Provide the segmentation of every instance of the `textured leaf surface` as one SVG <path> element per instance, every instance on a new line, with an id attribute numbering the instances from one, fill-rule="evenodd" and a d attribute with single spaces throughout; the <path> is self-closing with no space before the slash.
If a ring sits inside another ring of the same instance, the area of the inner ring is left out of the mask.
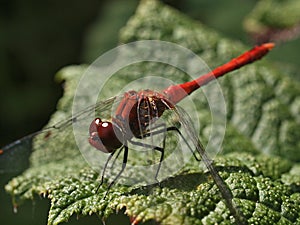
<path id="1" fill-rule="evenodd" d="M 257 38 L 262 37 L 259 41 L 263 41 L 268 38 L 275 40 L 285 40 L 294 38 L 299 37 L 300 15 L 300 2 L 296 0 L 289 0 L 285 1 L 277 0 L 264 0 L 258 2 L 256 6 L 252 11 L 247 17 L 244 22 L 244 26 L 247 32 L 251 33 L 257 36 Z"/>
<path id="2" fill-rule="evenodd" d="M 300 6 L 299 1 L 291 0 L 286 1 L 274 0 L 263 0 L 265 1 L 260 1 L 249 18 L 251 18 L 253 22 L 256 21 L 256 24 L 261 23 L 261 25 L 265 24 L 265 26 L 277 28 L 284 28 L 294 26 L 300 23 Z"/>
<path id="3" fill-rule="evenodd" d="M 299 84 L 291 81 L 288 77 L 278 73 L 272 64 L 265 61 L 252 64 L 219 80 L 226 98 L 228 122 L 223 147 L 223 153 L 214 160 L 221 175 L 234 195 L 234 200 L 250 223 L 257 224 L 300 224 L 300 181 L 299 170 L 300 151 L 299 113 L 300 107 Z M 178 174 L 173 174 L 161 183 L 161 188 L 155 185 L 126 187 L 121 185 L 114 186 L 105 200 L 103 198 L 106 192 L 106 185 L 101 187 L 97 195 L 93 192 L 97 186 L 97 173 L 91 169 L 82 157 L 72 137 L 71 120 L 65 123 L 67 133 L 57 132 L 53 134 L 39 137 L 35 144 L 36 148 L 31 157 L 31 167 L 20 176 L 11 181 L 5 188 L 14 196 L 16 204 L 26 199 L 32 199 L 36 193 L 51 200 L 51 207 L 49 213 L 48 224 L 58 224 L 67 220 L 73 215 L 86 215 L 96 214 L 104 219 L 122 209 L 134 224 L 152 220 L 162 224 L 231 224 L 233 220 L 228 211 L 216 186 L 208 173 L 199 168 L 198 162 L 192 160 Z M 192 50 L 200 56 L 212 67 L 222 64 L 247 49 L 241 44 L 225 38 L 174 10 L 155 1 L 142 1 L 136 13 L 121 32 L 121 42 L 124 43 L 137 40 L 156 39 L 174 42 Z M 69 115 L 77 82 L 85 70 L 86 66 L 76 66 L 63 69 L 56 77 L 66 80 L 65 96 L 58 105 L 58 110 L 49 123 L 53 124 Z M 116 89 L 134 79 L 151 74 L 158 67 L 158 64 L 136 65 L 119 71 L 118 79 L 113 81 L 107 92 L 108 97 Z M 199 106 L 198 112 L 201 118 L 201 139 L 208 140 L 210 125 L 209 111 L 199 95 Z M 183 82 L 185 78 L 180 72 L 165 68 L 165 77 L 178 77 L 177 82 Z M 137 170 L 135 176 L 144 176 Z M 84 101 L 91 101 L 88 97 Z M 136 157 L 130 155 L 131 159 Z"/>

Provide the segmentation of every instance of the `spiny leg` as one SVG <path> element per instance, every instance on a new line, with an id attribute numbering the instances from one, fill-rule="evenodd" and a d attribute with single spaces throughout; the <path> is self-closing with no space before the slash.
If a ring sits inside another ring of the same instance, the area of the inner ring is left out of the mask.
<path id="1" fill-rule="evenodd" d="M 160 152 L 161 154 L 159 164 L 156 172 L 155 179 L 160 186 L 160 183 L 158 179 L 157 178 L 159 171 L 161 167 L 161 164 L 164 158 L 165 139 L 165 138 L 164 136 L 163 147 L 155 146 L 139 142 L 137 142 L 130 140 L 130 143 L 133 143 L 131 144 L 139 146 L 152 149 Z"/>
<path id="2" fill-rule="evenodd" d="M 109 167 L 109 169 L 113 168 L 115 163 L 119 156 L 122 150 L 123 147 L 124 149 L 124 145 L 122 148 L 120 148 L 117 154 L 112 163 Z"/>
<path id="3" fill-rule="evenodd" d="M 177 127 L 173 126 L 170 127 L 161 129 L 151 132 L 146 133 L 143 137 L 146 137 L 159 134 L 170 131 L 174 131 L 178 133 L 181 137 L 187 146 L 188 148 L 192 153 L 194 157 L 197 161 L 201 161 L 202 160 L 198 158 L 196 154 L 197 150 L 193 150 L 193 148 L 191 147 L 186 139 Z M 163 124 L 159 125 L 158 125 L 155 129 L 163 125 Z"/>
<path id="4" fill-rule="evenodd" d="M 105 193 L 104 199 L 105 199 L 110 189 L 120 176 L 123 172 L 126 167 L 128 156 L 128 149 L 127 145 L 123 145 L 125 146 L 121 149 L 124 149 L 123 161 L 121 170 L 120 171 L 111 183 L 108 185 L 106 195 Z"/>
<path id="5" fill-rule="evenodd" d="M 155 179 L 158 183 L 159 185 L 160 183 L 158 179 L 158 177 L 157 179 L 161 166 L 161 164 L 164 158 L 164 154 L 166 138 L 166 132 L 171 131 L 176 131 L 181 137 L 184 141 L 187 146 L 192 153 L 194 157 L 197 161 L 202 161 L 196 155 L 194 150 L 191 147 L 178 128 L 173 126 L 171 127 L 165 128 L 166 127 L 165 124 L 160 124 L 155 127 L 152 128 L 154 129 L 158 129 L 158 130 L 152 132 L 148 132 L 146 133 L 142 136 L 143 138 L 156 135 L 159 134 L 164 133 L 163 143 L 163 147 L 153 146 L 155 145 L 150 145 L 143 143 L 138 142 L 130 141 L 132 144 L 139 145 L 139 146 L 151 148 L 161 153 L 161 155 L 158 167 L 156 172 Z M 161 129 L 159 129 L 157 128 L 163 127 L 165 127 Z"/>
<path id="6" fill-rule="evenodd" d="M 155 177 L 155 179 L 158 183 L 160 187 L 161 186 L 160 183 L 160 182 L 157 177 L 158 177 L 158 174 L 160 170 L 162 161 L 163 161 L 164 157 L 165 146 L 166 140 L 166 132 L 164 132 L 163 143 L 163 144 L 162 148 L 155 148 L 153 149 L 161 152 L 160 162 L 159 160 L 159 162 Z M 165 130 L 165 124 L 160 124 L 164 127 L 163 130 Z M 153 135 L 150 136 L 153 137 Z"/>
<path id="7" fill-rule="evenodd" d="M 160 170 L 162 161 L 163 161 L 164 157 L 164 147 L 162 148 L 154 148 L 154 150 L 159 151 L 161 154 L 160 160 L 158 166 L 157 171 L 156 169 L 155 179 L 157 182 L 159 186 L 161 186 L 160 183 L 160 182 L 157 177 L 158 177 L 158 174 Z M 164 141 L 165 143 L 165 140 Z"/>
<path id="8" fill-rule="evenodd" d="M 111 153 L 108 158 L 104 166 L 102 173 L 101 180 L 97 188 L 95 193 L 98 193 L 98 191 L 100 187 L 103 183 L 104 179 L 104 175 L 109 162 L 113 156 L 116 151 L 115 151 Z M 123 148 L 124 147 L 120 148 L 119 152 L 117 156 L 118 158 L 118 156 Z"/>

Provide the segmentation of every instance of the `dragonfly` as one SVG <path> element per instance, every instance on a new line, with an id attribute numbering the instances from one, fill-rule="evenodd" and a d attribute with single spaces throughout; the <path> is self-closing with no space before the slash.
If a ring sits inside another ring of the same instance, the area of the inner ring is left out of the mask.
<path id="1" fill-rule="evenodd" d="M 158 175 L 165 156 L 166 132 L 176 132 L 184 141 L 194 157 L 198 161 L 202 161 L 211 175 L 221 194 L 232 216 L 234 217 L 237 224 L 246 224 L 245 220 L 241 213 L 233 202 L 233 197 L 231 192 L 219 174 L 205 150 L 198 137 L 192 132 L 188 133 L 193 142 L 192 147 L 182 134 L 179 128 L 175 126 L 169 126 L 160 123 L 156 125 L 156 121 L 167 111 L 174 111 L 178 116 L 182 114 L 181 110 L 176 105 L 182 100 L 199 88 L 207 84 L 212 80 L 220 77 L 228 73 L 262 58 L 274 47 L 274 43 L 264 43 L 253 48 L 206 74 L 201 76 L 194 80 L 176 85 L 172 85 L 159 92 L 147 89 L 138 91 L 131 90 L 126 92 L 122 95 L 114 112 L 112 117 L 107 120 L 97 117 L 90 123 L 88 141 L 91 146 L 100 151 L 109 155 L 102 171 L 101 180 L 96 192 L 97 193 L 104 180 L 108 164 L 116 153 L 115 160 L 123 152 L 122 166 L 120 170 L 114 178 L 108 185 L 106 194 L 119 178 L 126 168 L 128 158 L 129 144 L 138 146 L 156 151 L 160 153 L 159 163 L 155 175 L 155 179 L 159 185 Z M 41 133 L 45 134 L 45 139 L 50 136 L 53 130 L 58 130 L 62 131 L 83 116 L 96 107 L 92 106 L 79 113 L 71 118 L 58 123 L 52 126 L 25 137 L 11 144 L 4 147 L 0 150 L 0 158 L 15 146 L 21 142 L 28 140 Z M 162 147 L 157 145 L 142 142 L 145 138 L 157 136 L 163 133 Z M 182 124 L 184 129 L 189 130 L 189 123 L 187 119 L 182 119 Z M 106 108 L 105 102 L 101 102 L 97 107 Z M 107 99 L 107 103 L 111 103 L 115 98 Z"/>

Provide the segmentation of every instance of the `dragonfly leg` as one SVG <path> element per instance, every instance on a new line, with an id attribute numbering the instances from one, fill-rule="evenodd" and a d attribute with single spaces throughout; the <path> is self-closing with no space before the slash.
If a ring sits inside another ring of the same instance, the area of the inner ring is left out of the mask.
<path id="1" fill-rule="evenodd" d="M 159 160 L 159 162 L 155 177 L 155 179 L 158 183 L 160 187 L 160 183 L 157 177 L 158 177 L 158 174 L 160 170 L 162 161 L 163 161 L 164 155 L 165 146 L 166 138 L 166 132 L 164 132 L 163 144 L 162 148 L 155 148 L 153 149 L 161 152 L 160 162 Z M 165 130 L 165 124 L 162 124 L 162 126 L 164 126 L 163 130 Z"/>
<path id="2" fill-rule="evenodd" d="M 193 150 L 186 139 L 185 138 L 177 127 L 174 126 L 165 128 L 166 127 L 165 124 L 160 124 L 155 127 L 152 127 L 152 129 L 159 129 L 152 132 L 145 133 L 141 138 L 143 138 L 164 133 L 163 146 L 163 147 L 154 146 L 143 143 L 131 141 L 129 141 L 133 144 L 138 145 L 143 147 L 152 148 L 152 149 L 160 152 L 162 154 L 161 155 L 158 167 L 156 172 L 155 179 L 160 186 L 160 183 L 157 177 L 159 177 L 158 176 L 164 156 L 164 152 L 166 139 L 166 132 L 170 131 L 174 131 L 178 133 L 184 141 L 187 146 L 192 153 L 194 157 L 197 161 L 201 161 L 201 159 L 197 157 L 196 152 L 198 152 L 197 150 Z M 159 128 L 162 127 L 164 128 Z"/>
<path id="3" fill-rule="evenodd" d="M 165 141 L 166 137 L 164 137 L 163 143 L 163 147 L 155 146 L 143 143 L 130 140 L 130 142 L 131 144 L 147 148 L 152 149 L 156 151 L 159 151 L 161 154 L 160 159 L 157 170 L 156 171 L 155 179 L 160 186 L 160 182 L 157 177 L 158 177 L 158 174 L 161 167 L 161 164 L 164 158 Z"/>
<path id="4" fill-rule="evenodd" d="M 121 150 L 124 149 L 123 161 L 121 170 L 120 171 L 111 183 L 108 185 L 106 195 L 105 193 L 104 199 L 105 199 L 110 189 L 118 179 L 123 172 L 126 167 L 128 156 L 128 149 L 127 145 L 124 145 L 123 149 L 122 147 Z"/>
<path id="5" fill-rule="evenodd" d="M 178 133 L 181 137 L 182 139 L 185 143 L 189 149 L 192 153 L 194 157 L 197 161 L 201 161 L 201 159 L 197 157 L 196 153 L 197 151 L 198 150 L 193 150 L 193 149 L 189 144 L 185 137 L 182 134 L 178 128 L 174 126 L 170 127 L 169 128 L 168 126 L 167 131 L 174 131 Z"/>
<path id="6" fill-rule="evenodd" d="M 177 132 L 181 137 L 182 139 L 185 143 L 189 149 L 192 153 L 194 157 L 197 161 L 201 161 L 201 158 L 197 158 L 199 157 L 195 154 L 200 152 L 196 151 L 198 150 L 193 150 L 193 149 L 190 145 L 186 139 L 182 134 L 178 128 L 174 126 L 172 126 L 170 127 L 161 129 L 151 132 L 146 133 L 143 137 L 147 137 L 153 135 L 160 134 L 164 132 L 173 131 Z M 155 128 L 162 126 L 164 125 L 159 125 Z"/>
<path id="7" fill-rule="evenodd" d="M 156 171 L 155 177 L 154 177 L 159 186 L 161 186 L 160 183 L 160 182 L 157 177 L 158 177 L 159 172 L 161 167 L 161 164 L 164 158 L 164 146 L 163 148 L 157 147 L 155 148 L 154 149 L 154 150 L 159 151 L 161 154 L 160 159 L 157 170 Z M 164 144 L 165 142 L 165 137 L 164 139 Z"/>
<path id="8" fill-rule="evenodd" d="M 120 148 L 117 154 L 112 163 L 108 168 L 110 169 L 114 167 L 114 165 L 120 154 L 122 150 L 123 147 L 124 149 L 124 145 L 122 148 Z"/>
<path id="9" fill-rule="evenodd" d="M 104 182 L 104 178 L 105 172 L 109 162 L 113 156 L 115 152 L 115 151 L 111 153 L 108 158 L 104 166 L 101 177 L 101 180 L 97 188 L 95 193 L 98 193 L 98 191 L 100 187 L 103 183 Z M 121 147 L 117 156 L 119 155 L 122 149 Z"/>

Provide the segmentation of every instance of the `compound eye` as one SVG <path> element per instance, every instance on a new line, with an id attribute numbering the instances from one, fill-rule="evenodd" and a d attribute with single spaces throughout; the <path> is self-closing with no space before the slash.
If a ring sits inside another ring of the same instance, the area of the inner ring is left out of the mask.
<path id="1" fill-rule="evenodd" d="M 114 152 L 114 151 L 122 146 L 122 144 L 115 133 L 115 129 L 113 124 L 111 122 L 107 121 L 103 121 L 99 118 L 94 119 L 91 124 L 89 129 L 90 133 L 89 143 L 94 147 L 99 150 L 103 152 L 108 153 Z"/>
<path id="2" fill-rule="evenodd" d="M 91 133 L 96 132 L 98 131 L 98 127 L 101 126 L 102 121 L 101 120 L 100 118 L 95 118 L 97 119 L 94 119 L 90 125 L 89 130 L 90 135 Z"/>
<path id="3" fill-rule="evenodd" d="M 113 140 L 115 136 L 114 130 L 113 126 L 111 122 L 103 122 L 99 123 L 99 124 L 97 132 L 98 131 L 99 138 L 103 141 L 108 141 L 108 143 L 111 139 L 113 142 Z"/>

